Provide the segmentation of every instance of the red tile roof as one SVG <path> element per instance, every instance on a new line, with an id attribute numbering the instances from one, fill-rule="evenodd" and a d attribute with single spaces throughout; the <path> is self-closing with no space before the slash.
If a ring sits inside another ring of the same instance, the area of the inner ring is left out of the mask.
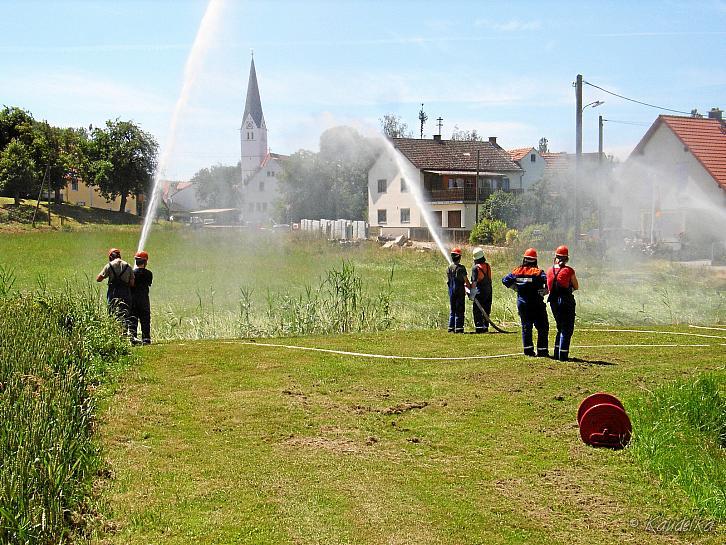
<path id="1" fill-rule="evenodd" d="M 480 154 L 479 168 L 483 171 L 512 171 L 521 172 L 521 168 L 513 162 L 509 154 L 499 146 L 488 141 L 435 140 L 431 139 L 399 138 L 392 138 L 391 142 L 408 160 L 421 170 L 458 170 L 475 172 L 477 167 L 477 150 Z"/>
<path id="2" fill-rule="evenodd" d="M 646 144 L 658 127 L 665 123 L 701 164 L 721 188 L 726 189 L 726 124 L 718 119 L 685 117 L 680 116 L 660 115 L 649 129 L 633 151 L 633 155 L 641 154 Z"/>
<path id="3" fill-rule="evenodd" d="M 534 148 L 530 147 L 526 148 L 519 148 L 508 150 L 509 154 L 514 161 L 519 161 L 529 154 Z"/>

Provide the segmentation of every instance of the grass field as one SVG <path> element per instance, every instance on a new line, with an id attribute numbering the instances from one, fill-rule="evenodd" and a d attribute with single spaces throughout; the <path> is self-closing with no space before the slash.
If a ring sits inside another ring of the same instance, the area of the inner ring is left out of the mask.
<path id="1" fill-rule="evenodd" d="M 449 361 L 380 359 L 243 344 L 238 341 L 203 341 L 163 344 L 141 351 L 141 366 L 131 373 L 106 415 L 103 434 L 114 479 L 107 483 L 105 498 L 114 531 L 98 537 L 103 543 L 446 544 L 475 543 L 723 543 L 725 529 L 665 472 L 659 477 L 638 464 L 630 449 L 617 452 L 587 448 L 579 439 L 575 417 L 579 402 L 588 394 L 603 390 L 621 396 L 627 409 L 661 384 L 709 372 L 717 374 L 725 395 L 724 332 L 679 327 L 660 331 L 666 334 L 578 331 L 575 352 L 581 361 L 566 363 L 521 357 L 519 335 L 455 336 L 436 331 L 284 339 L 284 344 L 369 353 L 432 357 L 510 354 L 499 358 Z M 700 532 L 679 533 L 671 523 L 685 519 L 701 523 Z M 721 338 L 675 335 L 668 332 L 707 334 Z M 717 453 L 715 463 L 726 469 L 726 459 Z M 640 420 L 635 419 L 635 441 L 638 445 Z"/>
<path id="2" fill-rule="evenodd" d="M 445 282 L 445 263 L 439 254 L 380 249 L 372 243 L 356 247 L 343 247 L 284 234 L 248 233 L 235 230 L 188 230 L 162 225 L 152 231 L 148 246 L 151 256 L 149 267 L 156 276 L 151 292 L 153 312 L 152 323 L 154 339 L 222 338 L 254 334 L 275 336 L 281 333 L 276 324 L 296 313 L 305 313 L 309 293 L 315 293 L 330 268 L 340 269 L 344 259 L 351 263 L 362 282 L 364 295 L 372 300 L 384 295 L 390 306 L 392 329 L 423 329 L 444 327 L 449 314 Z M 663 261 L 630 262 L 622 255 L 612 264 L 600 258 L 574 255 L 573 262 L 583 289 L 578 293 L 578 323 L 605 324 L 703 324 L 726 323 L 726 280 L 703 269 L 690 269 Z M 14 269 L 18 288 L 31 289 L 39 280 L 51 286 L 83 284 L 94 278 L 105 262 L 109 246 L 121 247 L 126 257 L 133 255 L 138 238 L 138 226 L 98 226 L 84 230 L 10 233 L 0 237 L 0 265 Z M 489 256 L 495 276 L 493 316 L 496 321 L 517 322 L 515 297 L 497 281 L 518 262 L 518 258 L 506 252 Z M 544 257 L 550 252 L 540 248 Z M 465 256 L 467 268 L 471 257 Z"/>

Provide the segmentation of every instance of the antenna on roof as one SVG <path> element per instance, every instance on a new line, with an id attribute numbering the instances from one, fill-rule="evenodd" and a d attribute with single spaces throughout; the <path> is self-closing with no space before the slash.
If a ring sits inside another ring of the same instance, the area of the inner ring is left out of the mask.
<path id="1" fill-rule="evenodd" d="M 441 136 L 441 132 L 443 123 L 443 118 L 439 117 L 438 119 L 437 117 L 438 133 L 439 137 Z"/>
<path id="2" fill-rule="evenodd" d="M 420 138 L 423 139 L 423 137 L 424 125 L 428 118 L 427 114 L 425 113 L 423 108 L 425 104 L 421 103 L 421 109 L 418 115 L 418 117 L 420 121 Z"/>

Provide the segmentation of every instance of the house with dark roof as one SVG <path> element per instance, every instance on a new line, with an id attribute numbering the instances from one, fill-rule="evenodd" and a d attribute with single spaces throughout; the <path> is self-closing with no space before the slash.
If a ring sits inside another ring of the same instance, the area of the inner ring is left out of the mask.
<path id="1" fill-rule="evenodd" d="M 477 201 L 482 204 L 490 194 L 497 190 L 521 193 L 523 169 L 512 160 L 508 152 L 498 145 L 494 136 L 487 141 L 442 140 L 437 134 L 433 139 L 396 138 L 389 140 L 391 146 L 381 154 L 368 173 L 368 196 L 369 224 L 383 234 L 398 235 L 421 238 L 427 236 L 426 224 L 416 203 L 415 194 L 420 193 L 421 198 L 432 211 L 433 220 L 449 237 L 457 240 L 466 236 L 476 222 L 475 213 Z"/>
<path id="2" fill-rule="evenodd" d="M 623 179 L 628 195 L 623 204 L 623 226 L 636 231 L 645 239 L 673 244 L 677 250 L 682 240 L 700 238 L 705 235 L 723 240 L 726 227 L 726 127 L 721 110 L 713 108 L 707 118 L 660 115 L 650 127 L 624 164 Z"/>

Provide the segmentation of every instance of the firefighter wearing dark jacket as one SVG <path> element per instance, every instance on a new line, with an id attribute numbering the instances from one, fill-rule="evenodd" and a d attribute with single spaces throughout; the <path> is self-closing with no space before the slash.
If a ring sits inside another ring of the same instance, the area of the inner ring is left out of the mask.
<path id="1" fill-rule="evenodd" d="M 547 291 L 546 275 L 537 265 L 537 251 L 533 248 L 529 248 L 524 253 L 522 265 L 516 268 L 502 279 L 503 284 L 508 288 L 515 289 L 518 295 L 517 300 L 517 305 L 522 327 L 522 337 L 524 354 L 531 356 L 548 356 L 548 332 L 549 326 L 545 303 L 543 298 Z M 537 344 L 536 353 L 533 342 L 533 327 L 537 328 Z"/>
<path id="2" fill-rule="evenodd" d="M 473 302 L 473 317 L 475 328 L 475 333 L 485 333 L 488 331 L 489 323 L 481 312 L 480 305 L 489 316 L 491 312 L 492 300 L 492 278 L 491 267 L 486 261 L 485 255 L 483 249 L 479 248 L 474 248 L 473 253 L 474 263 L 472 269 L 470 283 L 470 296 Z"/>
<path id="3" fill-rule="evenodd" d="M 109 261 L 97 276 L 96 281 L 101 282 L 108 277 L 107 301 L 109 312 L 116 315 L 122 321 L 125 332 L 128 327 L 129 313 L 131 305 L 131 289 L 134 284 L 134 275 L 131 267 L 128 263 L 121 259 L 121 254 L 120 250 L 116 248 L 111 248 L 108 255 Z"/>
<path id="4" fill-rule="evenodd" d="M 466 290 L 469 286 L 466 268 L 460 264 L 461 256 L 461 252 L 460 248 L 454 248 L 451 252 L 451 257 L 452 263 L 447 270 L 447 283 L 450 302 L 450 313 L 448 331 L 455 333 L 464 333 L 464 327 Z"/>
<path id="5" fill-rule="evenodd" d="M 135 266 L 134 270 L 135 284 L 132 290 L 132 302 L 130 324 L 131 339 L 134 344 L 141 342 L 145 345 L 151 344 L 150 325 L 150 310 L 149 289 L 152 284 L 153 278 L 152 272 L 146 268 L 148 261 L 148 253 L 144 251 L 140 251 L 135 254 Z M 136 336 L 139 323 L 140 323 L 142 336 L 140 342 Z"/>
<path id="6" fill-rule="evenodd" d="M 570 342 L 574 331 L 576 302 L 573 293 L 579 286 L 574 269 L 567 265 L 569 258 L 569 249 L 563 245 L 558 247 L 555 253 L 554 264 L 547 272 L 547 284 L 549 292 L 549 302 L 557 327 L 553 357 L 564 362 L 568 359 Z"/>

